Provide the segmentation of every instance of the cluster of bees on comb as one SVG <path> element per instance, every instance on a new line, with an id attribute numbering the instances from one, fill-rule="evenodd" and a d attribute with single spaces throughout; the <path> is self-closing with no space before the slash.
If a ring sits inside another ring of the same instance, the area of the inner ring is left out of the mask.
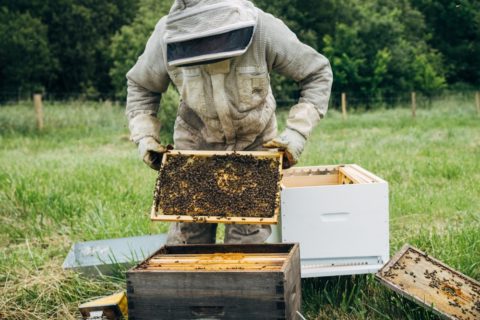
<path id="1" fill-rule="evenodd" d="M 259 217 L 264 218 L 273 216 L 279 199 L 280 177 L 279 162 L 276 158 L 258 157 L 233 153 L 225 155 L 200 156 L 180 154 L 168 157 L 159 172 L 154 195 L 154 204 L 160 214 L 171 215 L 210 216 L 229 217 Z"/>

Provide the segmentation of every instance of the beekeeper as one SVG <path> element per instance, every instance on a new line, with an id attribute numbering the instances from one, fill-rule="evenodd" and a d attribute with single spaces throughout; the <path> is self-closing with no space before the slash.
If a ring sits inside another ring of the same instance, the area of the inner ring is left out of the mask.
<path id="1" fill-rule="evenodd" d="M 158 171 L 163 153 L 167 151 L 160 141 L 159 132 L 161 124 L 157 118 L 161 97 L 171 83 L 177 88 L 181 96 L 174 128 L 174 148 L 186 150 L 259 150 L 263 148 L 280 148 L 284 150 L 286 166 L 292 166 L 298 161 L 308 137 L 318 122 L 326 114 L 332 83 L 332 71 L 327 59 L 310 47 L 299 41 L 294 33 L 280 20 L 254 6 L 251 2 L 244 0 L 176 0 L 167 16 L 160 19 L 146 45 L 145 50 L 131 70 L 127 73 L 128 91 L 126 112 L 132 139 L 138 145 L 140 156 L 147 165 Z M 270 71 L 275 71 L 298 82 L 301 89 L 301 98 L 290 110 L 285 130 L 278 136 L 275 113 L 276 103 L 270 87 Z M 173 223 L 167 237 L 169 243 L 215 243 L 217 224 Z M 250 225 L 226 225 L 225 243 L 259 243 L 265 241 L 271 233 L 270 226 Z"/>

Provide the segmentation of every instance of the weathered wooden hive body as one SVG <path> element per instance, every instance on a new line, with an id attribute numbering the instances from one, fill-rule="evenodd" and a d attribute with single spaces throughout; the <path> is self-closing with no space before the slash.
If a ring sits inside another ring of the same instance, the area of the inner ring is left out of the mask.
<path id="1" fill-rule="evenodd" d="M 127 293 L 130 320 L 157 319 L 295 319 L 295 313 L 301 309 L 300 254 L 298 244 L 258 244 L 256 245 L 191 245 L 165 246 L 142 263 L 127 272 Z"/>

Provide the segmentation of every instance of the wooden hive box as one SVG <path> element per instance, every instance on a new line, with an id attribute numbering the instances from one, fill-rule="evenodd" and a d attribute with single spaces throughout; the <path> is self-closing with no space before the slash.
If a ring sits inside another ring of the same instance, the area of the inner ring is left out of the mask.
<path id="1" fill-rule="evenodd" d="M 296 312 L 300 310 L 301 299 L 300 257 L 298 244 L 258 244 L 256 245 L 185 245 L 165 246 L 142 263 L 127 272 L 127 291 L 129 315 L 129 320 L 157 319 L 296 319 Z"/>
<path id="2" fill-rule="evenodd" d="M 173 150 L 164 155 L 155 188 L 154 201 L 151 212 L 151 221 L 182 222 L 243 224 L 276 224 L 278 220 L 280 201 L 280 183 L 282 171 L 282 153 L 270 151 L 191 151 Z"/>

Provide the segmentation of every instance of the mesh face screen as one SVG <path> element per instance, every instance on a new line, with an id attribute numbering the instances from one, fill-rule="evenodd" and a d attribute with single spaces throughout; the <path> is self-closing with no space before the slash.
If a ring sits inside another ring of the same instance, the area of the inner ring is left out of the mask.
<path id="1" fill-rule="evenodd" d="M 167 46 L 167 60 L 168 62 L 210 54 L 221 53 L 226 53 L 245 49 L 249 44 L 253 34 L 254 27 L 248 27 L 217 35 L 191 40 L 173 43 L 169 43 Z"/>

